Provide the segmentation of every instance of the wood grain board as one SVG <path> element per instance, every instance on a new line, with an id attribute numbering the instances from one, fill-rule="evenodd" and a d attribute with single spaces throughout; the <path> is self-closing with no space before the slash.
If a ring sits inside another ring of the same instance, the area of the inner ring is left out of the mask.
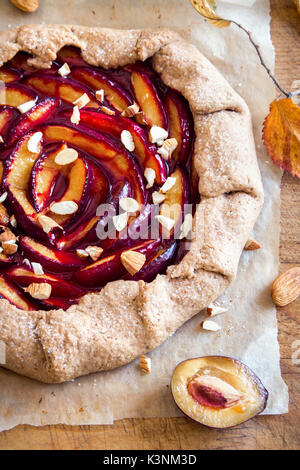
<path id="1" fill-rule="evenodd" d="M 287 415 L 275 416 L 261 416 L 231 430 L 221 431 L 207 429 L 185 418 L 143 419 L 127 419 L 117 422 L 111 426 L 47 426 L 40 428 L 22 425 L 6 432 L 0 433 L 0 449 L 110 449 L 251 449 L 299 449 L 300 445 L 299 423 L 300 419 L 300 365 L 293 365 L 291 358 L 293 351 L 293 342 L 300 339 L 299 317 L 300 313 L 300 299 L 286 307 L 278 309 L 279 337 L 283 378 L 289 386 L 290 398 L 290 410 Z M 272 38 L 276 51 L 276 75 L 282 85 L 288 90 L 294 79 L 300 79 L 300 56 L 299 51 L 300 29 L 300 18 L 292 0 L 271 0 L 272 29 Z M 281 272 L 294 265 L 300 265 L 300 180 L 284 174 L 282 181 L 281 230 L 280 252 Z"/>

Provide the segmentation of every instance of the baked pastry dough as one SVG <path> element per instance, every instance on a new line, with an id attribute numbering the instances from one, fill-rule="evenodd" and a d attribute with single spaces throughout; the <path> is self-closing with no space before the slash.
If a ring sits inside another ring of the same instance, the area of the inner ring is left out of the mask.
<path id="1" fill-rule="evenodd" d="M 150 283 L 122 280 L 109 283 L 98 293 L 84 295 L 78 303 L 67 310 L 35 311 L 21 311 L 5 300 L 0 300 L 0 339 L 6 343 L 6 362 L 5 367 L 18 373 L 48 383 L 58 383 L 86 374 L 117 367 L 158 346 L 184 323 L 218 297 L 235 277 L 241 253 L 261 208 L 263 200 L 263 192 L 252 133 L 250 113 L 245 103 L 209 61 L 193 46 L 184 41 L 175 32 L 164 30 L 119 30 L 58 25 L 32 25 L 0 33 L 0 65 L 8 61 L 20 50 L 33 54 L 30 64 L 40 68 L 49 68 L 58 51 L 65 45 L 74 45 L 81 49 L 83 58 L 87 63 L 105 68 L 121 66 L 150 58 L 152 66 L 165 84 L 177 90 L 188 100 L 194 120 L 196 138 L 192 164 L 199 177 L 199 193 L 201 198 L 194 217 L 193 234 L 190 250 L 179 264 L 169 267 L 166 275 L 159 275 Z"/>

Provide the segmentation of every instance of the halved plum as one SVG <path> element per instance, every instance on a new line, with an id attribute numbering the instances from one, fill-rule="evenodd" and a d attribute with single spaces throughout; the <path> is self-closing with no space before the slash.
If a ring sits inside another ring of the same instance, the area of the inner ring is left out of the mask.
<path id="1" fill-rule="evenodd" d="M 50 274 L 37 275 L 31 270 L 27 268 L 23 267 L 16 266 L 11 268 L 6 271 L 6 275 L 17 284 L 22 287 L 28 287 L 32 283 L 47 283 L 51 285 L 52 289 L 51 296 L 55 297 L 59 297 L 64 299 L 75 298 L 83 294 L 84 293 L 82 289 L 74 284 L 60 277 Z"/>
<path id="2" fill-rule="evenodd" d="M 132 104 L 132 100 L 130 96 L 121 85 L 120 85 L 114 80 L 103 72 L 97 71 L 87 67 L 76 67 L 72 69 L 71 76 L 80 81 L 84 83 L 94 90 L 104 89 L 105 100 L 115 108 L 119 111 L 122 111 Z"/>
<path id="3" fill-rule="evenodd" d="M 122 264 L 120 256 L 124 250 L 120 250 L 108 256 L 104 256 L 97 261 L 83 268 L 75 273 L 73 277 L 75 281 L 82 285 L 92 288 L 103 286 L 109 282 L 120 278 L 126 274 L 126 270 Z M 136 246 L 131 247 L 132 250 L 140 252 L 148 258 L 159 248 L 160 240 L 148 240 L 136 245 Z"/>
<path id="4" fill-rule="evenodd" d="M 156 89 L 148 74 L 141 70 L 137 69 L 132 71 L 131 76 L 131 82 L 134 93 L 137 101 L 141 109 L 145 114 L 147 119 L 152 127 L 154 125 L 167 129 L 168 127 L 167 119 L 164 108 L 160 98 Z"/>
<path id="5" fill-rule="evenodd" d="M 177 91 L 170 89 L 167 94 L 165 101 L 165 105 L 169 121 L 169 134 L 171 138 L 175 138 L 177 141 L 177 146 L 172 155 L 172 160 L 176 163 L 185 164 L 187 161 L 191 153 L 191 149 L 193 141 L 193 119 L 187 101 Z"/>
<path id="6" fill-rule="evenodd" d="M 59 100 L 51 98 L 47 98 L 39 102 L 19 119 L 15 126 L 11 129 L 7 144 L 11 145 L 21 138 L 25 134 L 29 131 L 40 125 L 52 116 L 57 109 L 59 105 Z"/>
<path id="7" fill-rule="evenodd" d="M 73 271 L 81 267 L 85 264 L 84 260 L 75 254 L 69 252 L 57 250 L 50 248 L 42 244 L 27 236 L 21 236 L 19 240 L 20 248 L 25 255 L 30 261 L 34 261 L 39 263 L 47 270 L 55 272 L 62 272 Z"/>
<path id="8" fill-rule="evenodd" d="M 26 310 L 31 311 L 36 309 L 19 289 L 13 284 L 6 279 L 4 275 L 0 274 L 0 298 L 8 300 L 11 304 L 22 310 Z"/>
<path id="9" fill-rule="evenodd" d="M 101 114 L 92 111 L 84 110 L 80 112 L 81 122 L 82 123 L 91 128 L 114 136 L 119 139 L 123 130 L 127 130 L 131 133 L 135 147 L 134 152 L 143 170 L 147 168 L 151 168 L 155 171 L 156 177 L 155 182 L 160 185 L 166 181 L 166 166 L 161 157 L 157 153 L 157 148 L 149 143 L 146 132 L 138 125 L 129 119 Z"/>
<path id="10" fill-rule="evenodd" d="M 31 76 L 25 80 L 25 83 L 30 86 L 36 90 L 40 93 L 54 97 L 59 98 L 71 104 L 78 99 L 85 93 L 90 97 L 90 101 L 87 105 L 87 107 L 99 108 L 99 104 L 94 100 L 94 98 L 88 89 L 79 83 L 69 78 L 69 75 L 67 79 L 58 76 L 42 74 L 37 74 L 32 76 Z"/>
<path id="11" fill-rule="evenodd" d="M 172 377 L 171 388 L 174 400 L 181 411 L 194 420 L 204 425 L 214 428 L 228 428 L 242 423 L 262 412 L 266 407 L 268 396 L 268 392 L 254 372 L 241 362 L 233 358 L 218 356 L 207 356 L 183 361 L 176 367 Z"/>
<path id="12" fill-rule="evenodd" d="M 169 176 L 175 179 L 175 183 L 165 194 L 165 199 L 160 209 L 160 215 L 174 220 L 174 225 L 170 233 L 171 234 L 177 232 L 180 226 L 183 221 L 182 219 L 183 215 L 184 205 L 189 202 L 189 190 L 187 178 L 184 171 L 179 167 Z M 164 229 L 163 230 L 164 235 L 170 235 Z"/>
<path id="13" fill-rule="evenodd" d="M 74 146 L 96 158 L 106 169 L 116 181 L 122 181 L 126 177 L 129 181 L 133 190 L 133 196 L 140 204 L 144 204 L 145 198 L 145 190 L 141 173 L 137 165 L 125 149 L 105 136 L 82 128 L 78 130 L 68 126 L 58 125 L 46 125 L 43 130 L 45 139 L 51 142 L 64 141 L 69 145 Z"/>
<path id="14" fill-rule="evenodd" d="M 0 87 L 0 105 L 5 105 L 15 107 L 17 107 L 25 103 L 36 99 L 36 94 L 32 91 L 20 84 L 9 83 L 3 88 Z"/>

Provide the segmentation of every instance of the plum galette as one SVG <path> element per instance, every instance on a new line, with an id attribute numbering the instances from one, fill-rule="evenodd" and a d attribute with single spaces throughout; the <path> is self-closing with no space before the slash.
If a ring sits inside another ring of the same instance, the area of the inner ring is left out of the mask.
<path id="1" fill-rule="evenodd" d="M 248 108 L 207 59 L 175 33 L 168 31 L 124 31 L 67 26 L 28 26 L 0 34 L 0 171 L 1 175 L 0 212 L 0 339 L 6 346 L 6 368 L 45 382 L 62 382 L 84 374 L 117 367 L 156 347 L 182 324 L 210 303 L 229 285 L 236 273 L 239 257 L 259 212 L 262 202 L 262 190 L 255 152 Z"/>

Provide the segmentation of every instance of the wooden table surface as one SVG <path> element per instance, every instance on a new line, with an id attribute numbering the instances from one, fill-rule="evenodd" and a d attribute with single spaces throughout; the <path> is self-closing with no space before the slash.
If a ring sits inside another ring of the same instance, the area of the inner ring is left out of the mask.
<path id="1" fill-rule="evenodd" d="M 117 422 L 111 426 L 47 426 L 40 428 L 22 425 L 6 432 L 0 433 L 0 449 L 113 449 L 265 449 L 300 449 L 299 423 L 300 419 L 300 365 L 293 365 L 291 357 L 295 349 L 295 341 L 299 341 L 298 349 L 300 349 L 300 327 L 299 323 L 300 299 L 284 308 L 278 309 L 279 335 L 281 354 L 281 364 L 283 377 L 289 387 L 290 397 L 290 410 L 287 415 L 275 416 L 261 416 L 230 430 L 220 431 L 207 429 L 185 418 L 143 419 L 127 419 Z M 276 75 L 282 85 L 288 89 L 293 81 L 300 78 L 300 58 L 299 51 L 300 29 L 300 18 L 292 0 L 271 0 L 272 24 L 272 37 L 276 50 Z M 300 181 L 286 174 L 282 181 L 281 231 L 280 249 L 281 271 L 300 263 Z"/>

